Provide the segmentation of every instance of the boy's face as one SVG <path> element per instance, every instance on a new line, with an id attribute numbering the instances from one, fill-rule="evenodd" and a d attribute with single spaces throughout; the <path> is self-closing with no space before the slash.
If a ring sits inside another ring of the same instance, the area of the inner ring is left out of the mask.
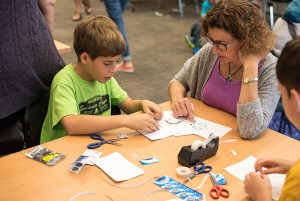
<path id="1" fill-rule="evenodd" d="M 289 120 L 299 129 L 300 129 L 300 94 L 294 89 L 291 90 L 291 94 L 289 98 L 288 92 L 285 86 L 283 86 L 279 81 L 278 83 L 278 89 L 280 92 L 282 96 L 282 101 L 285 113 Z"/>
<path id="2" fill-rule="evenodd" d="M 93 60 L 88 56 L 87 62 L 85 66 L 85 72 L 86 76 L 84 77 L 87 77 L 89 81 L 96 80 L 101 83 L 104 83 L 111 79 L 116 72 L 117 71 L 116 66 L 117 63 L 121 56 L 119 54 L 118 56 L 110 57 L 103 57 L 99 56 Z"/>

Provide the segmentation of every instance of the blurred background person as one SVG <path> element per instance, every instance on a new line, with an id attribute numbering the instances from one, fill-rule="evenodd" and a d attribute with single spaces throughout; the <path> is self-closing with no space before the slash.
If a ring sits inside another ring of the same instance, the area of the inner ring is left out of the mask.
<path id="1" fill-rule="evenodd" d="M 81 2 L 84 6 L 84 10 L 87 15 L 90 15 L 92 12 L 92 8 L 90 0 L 74 0 L 75 5 L 75 9 L 74 14 L 72 17 L 73 22 L 74 21 L 78 21 L 81 20 L 83 16 L 82 17 L 81 8 Z"/>
<path id="2" fill-rule="evenodd" d="M 276 57 L 280 56 L 282 50 L 288 41 L 290 41 L 300 35 L 300 0 L 292 0 L 288 5 L 283 16 L 278 18 L 274 26 L 273 33 L 277 36 L 277 40 L 274 48 L 272 52 Z M 288 119 L 283 108 L 282 101 L 280 98 L 275 112 L 270 123 L 269 128 L 276 131 L 295 139 L 300 140 L 300 132 Z"/>
<path id="3" fill-rule="evenodd" d="M 117 69 L 118 71 L 129 72 L 134 72 L 134 67 L 131 61 L 131 57 L 128 40 L 126 34 L 124 22 L 122 14 L 126 8 L 127 4 L 128 4 L 128 0 L 104 0 L 104 5 L 105 3 L 106 10 L 109 16 L 116 24 L 120 30 L 123 36 L 126 43 L 126 49 L 124 53 L 122 55 L 122 60 L 124 60 L 117 65 Z"/>
<path id="4" fill-rule="evenodd" d="M 48 24 L 51 33 L 53 36 L 54 26 L 54 12 L 55 8 L 56 0 L 38 0 L 38 5 Z"/>
<path id="5" fill-rule="evenodd" d="M 275 23 L 274 26 L 273 31 L 274 33 L 277 37 L 277 41 L 274 48 L 275 52 L 278 56 L 280 55 L 283 48 L 286 44 L 287 42 L 300 35 L 300 0 L 292 0 L 288 5 L 283 16 L 278 18 Z"/>

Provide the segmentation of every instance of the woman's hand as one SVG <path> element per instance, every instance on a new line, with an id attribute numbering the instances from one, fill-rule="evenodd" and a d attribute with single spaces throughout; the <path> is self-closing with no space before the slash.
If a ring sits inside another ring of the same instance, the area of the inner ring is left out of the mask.
<path id="1" fill-rule="evenodd" d="M 187 98 L 180 98 L 178 99 L 173 99 L 171 102 L 171 108 L 175 117 L 187 117 L 190 122 L 194 121 L 194 114 L 195 110 L 194 108 L 194 104 L 190 102 L 191 101 Z"/>
<path id="2" fill-rule="evenodd" d="M 244 69 L 245 71 L 245 68 L 252 67 L 257 67 L 258 70 L 258 65 L 260 61 L 264 58 L 266 57 L 264 55 L 264 57 L 257 55 L 251 55 L 247 54 L 247 55 L 241 52 L 243 51 L 239 50 L 238 52 L 238 56 L 241 62 L 244 67 Z"/>

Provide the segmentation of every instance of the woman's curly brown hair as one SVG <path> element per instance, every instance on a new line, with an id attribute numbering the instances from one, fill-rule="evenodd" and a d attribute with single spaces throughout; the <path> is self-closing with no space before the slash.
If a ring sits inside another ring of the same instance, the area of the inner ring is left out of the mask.
<path id="1" fill-rule="evenodd" d="M 222 29 L 228 32 L 235 38 L 243 42 L 244 42 L 242 50 L 242 53 L 246 55 L 252 54 L 255 55 L 264 55 L 272 49 L 274 45 L 275 41 L 275 37 L 272 32 L 269 26 L 264 19 L 260 10 L 252 4 L 246 0 L 222 0 L 214 6 L 207 14 L 202 23 L 202 36 L 206 36 L 209 28 L 217 28 Z"/>

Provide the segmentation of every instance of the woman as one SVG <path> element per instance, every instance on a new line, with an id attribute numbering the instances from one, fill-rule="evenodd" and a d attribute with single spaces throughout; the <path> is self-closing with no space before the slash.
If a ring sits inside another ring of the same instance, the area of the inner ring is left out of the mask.
<path id="1" fill-rule="evenodd" d="M 172 80 L 169 86 L 169 95 L 172 103 L 171 107 L 175 116 L 186 116 L 191 121 L 193 121 L 194 110 L 193 106 L 187 98 L 185 98 L 187 92 L 190 91 L 192 97 L 202 101 L 207 104 L 223 110 L 237 116 L 237 120 L 238 130 L 242 138 L 251 139 L 257 136 L 266 129 L 271 119 L 276 107 L 279 97 L 276 78 L 275 67 L 277 59 L 269 52 L 273 47 L 275 39 L 269 27 L 265 21 L 259 9 L 245 0 L 226 0 L 218 2 L 202 21 L 202 34 L 208 42 L 200 51 L 186 62 L 183 67 Z"/>

